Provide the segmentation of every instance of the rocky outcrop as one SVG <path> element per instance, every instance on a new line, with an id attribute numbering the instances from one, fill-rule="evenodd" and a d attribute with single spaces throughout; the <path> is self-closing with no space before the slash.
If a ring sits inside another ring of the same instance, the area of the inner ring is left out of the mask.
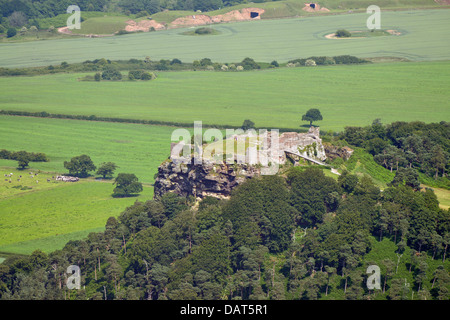
<path id="1" fill-rule="evenodd" d="M 278 135 L 268 131 L 262 140 L 257 140 L 248 145 L 245 154 L 235 154 L 231 161 L 223 161 L 223 150 L 218 162 L 211 157 L 201 156 L 201 161 L 197 158 L 200 150 L 208 149 L 206 145 L 200 147 L 188 146 L 187 150 L 191 150 L 191 157 L 181 157 L 179 153 L 172 151 L 179 150 L 184 146 L 183 142 L 171 144 L 171 157 L 160 165 L 154 185 L 154 197 L 158 198 L 168 192 L 174 192 L 183 196 L 191 196 L 195 198 L 202 198 L 209 196 L 220 198 L 228 198 L 233 189 L 248 179 L 265 174 L 275 174 L 280 166 L 286 163 L 288 159 L 293 160 L 294 165 L 298 165 L 300 157 L 314 163 L 321 164 L 327 157 L 322 141 L 319 136 L 320 128 L 311 127 L 307 133 L 287 132 Z M 237 143 L 245 143 L 251 137 L 255 138 L 254 134 L 249 131 L 244 134 L 237 134 L 227 138 Z M 276 168 L 275 172 L 267 173 L 267 167 Z"/>
<path id="2" fill-rule="evenodd" d="M 327 143 L 323 145 L 327 157 L 331 160 L 333 160 L 337 158 L 341 158 L 345 160 L 348 160 L 351 156 L 353 154 L 354 150 L 346 146 L 340 147 Z"/>
<path id="3" fill-rule="evenodd" d="M 208 196 L 219 198 L 228 198 L 234 188 L 248 179 L 260 175 L 260 169 L 256 166 L 245 164 L 218 164 L 208 161 L 204 161 L 200 164 L 195 164 L 193 160 L 189 164 L 177 163 L 169 159 L 160 165 L 154 187 L 154 197 L 158 198 L 168 192 L 174 192 L 183 196 L 192 196 L 196 198 L 204 198 Z"/>

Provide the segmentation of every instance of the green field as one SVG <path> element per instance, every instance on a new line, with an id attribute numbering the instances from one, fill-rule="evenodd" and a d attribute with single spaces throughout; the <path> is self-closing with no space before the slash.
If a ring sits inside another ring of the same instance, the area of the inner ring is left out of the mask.
<path id="1" fill-rule="evenodd" d="M 0 148 L 14 151 L 25 150 L 31 152 L 43 152 L 50 158 L 50 162 L 30 163 L 30 167 L 44 171 L 66 173 L 63 162 L 68 161 L 73 157 L 83 154 L 89 155 L 97 167 L 103 162 L 113 161 L 120 167 L 115 172 L 133 173 L 137 175 L 141 182 L 151 183 L 160 163 L 164 161 L 170 154 L 171 133 L 175 129 L 168 127 L 125 124 L 54 119 L 46 119 L 0 116 Z M 17 162 L 10 160 L 0 160 L 0 166 L 17 166 Z"/>
<path id="2" fill-rule="evenodd" d="M 194 121 L 202 121 L 208 124 L 241 125 L 244 119 L 251 119 L 257 127 L 274 128 L 297 128 L 308 123 L 301 122 L 301 117 L 311 106 L 321 109 L 324 120 L 317 123 L 324 130 L 340 131 L 346 126 L 362 126 L 371 124 L 374 119 L 379 118 L 385 123 L 401 120 L 410 121 L 438 122 L 450 119 L 450 94 L 446 86 L 450 81 L 450 61 L 444 62 L 379 63 L 355 66 L 347 65 L 272 69 L 250 72 L 210 72 L 206 71 L 168 72 L 159 72 L 157 79 L 150 82 L 90 82 L 76 81 L 82 74 L 59 74 L 34 77 L 18 77 L 0 78 L 0 109 L 11 110 L 81 115 L 92 115 L 134 119 L 145 119 L 185 123 L 191 127 Z M 94 146 L 107 137 L 102 133 L 90 142 Z M 137 136 L 130 132 L 127 138 L 118 138 L 115 140 L 135 140 Z M 7 132 L 16 131 L 18 135 L 20 130 L 13 122 Z M 73 140 L 84 141 L 89 135 L 83 134 L 83 139 L 74 134 Z M 94 123 L 86 123 L 86 128 L 92 128 Z M 108 125 L 99 123 L 96 127 L 103 128 Z M 43 130 L 54 130 L 50 127 L 42 126 Z M 127 149 L 128 144 L 117 144 Z M 153 155 L 153 151 L 147 150 L 147 154 Z"/>
<path id="3" fill-rule="evenodd" d="M 120 30 L 124 29 L 126 26 L 125 20 L 126 21 L 130 19 L 126 16 L 109 16 L 105 17 L 96 17 L 90 18 L 82 23 L 81 29 L 73 29 L 71 33 L 78 34 L 112 34 Z"/>
<path id="4" fill-rule="evenodd" d="M 441 60 L 449 58 L 450 38 L 448 31 L 450 26 L 449 11 L 445 9 L 436 10 L 388 11 L 382 13 L 382 28 L 399 30 L 403 35 L 392 37 L 372 37 L 342 41 L 324 38 L 324 36 L 342 28 L 350 30 L 365 30 L 368 16 L 365 12 L 345 15 L 328 15 L 283 19 L 264 20 L 219 24 L 214 27 L 221 33 L 212 37 L 187 37 L 182 34 L 188 29 L 174 29 L 114 37 L 65 39 L 50 41 L 39 41 L 16 43 L 1 43 L 1 52 L 0 67 L 19 67 L 58 64 L 65 60 L 70 63 L 105 57 L 112 60 L 150 57 L 154 60 L 177 58 L 187 62 L 207 57 L 215 61 L 224 62 L 240 61 L 247 56 L 259 61 L 269 62 L 273 60 L 284 62 L 292 59 L 318 55 L 338 55 L 349 54 L 361 57 L 395 56 L 416 60 Z"/>
<path id="5" fill-rule="evenodd" d="M 448 10 L 382 11 L 382 28 L 400 31 L 400 36 L 376 36 L 350 40 L 328 39 L 324 36 L 342 28 L 352 31 L 365 30 L 368 15 L 361 11 L 372 1 L 325 1 L 320 4 L 340 13 L 354 8 L 358 13 L 314 15 L 303 12 L 304 3 L 295 0 L 241 5 L 235 8 L 254 6 L 265 7 L 266 13 L 262 20 L 213 25 L 219 34 L 203 37 L 191 37 L 183 35 L 189 28 L 101 38 L 78 38 L 8 43 L 0 42 L 0 67 L 21 67 L 78 62 L 105 57 L 112 60 L 149 57 L 153 60 L 178 58 L 186 62 L 208 57 L 217 62 L 238 62 L 248 56 L 261 63 L 276 60 L 280 63 L 293 59 L 324 55 L 329 56 L 348 54 L 360 57 L 405 58 L 414 62 L 376 63 L 370 64 L 269 69 L 245 72 L 215 72 L 203 71 L 157 72 L 157 79 L 149 82 L 94 82 L 78 81 L 87 74 L 59 74 L 29 77 L 0 77 L 0 110 L 22 111 L 151 120 L 182 123 L 191 126 L 195 120 L 211 124 L 240 126 L 245 119 L 251 119 L 257 127 L 306 129 L 308 123 L 300 121 L 302 114 L 312 107 L 319 108 L 325 120 L 317 123 L 323 131 L 341 131 L 346 126 L 366 126 L 379 117 L 384 124 L 396 121 L 412 121 L 437 122 L 450 120 L 450 43 Z M 16 171 L 17 161 L 0 160 L 0 263 L 3 256 L 1 252 L 28 254 L 37 248 L 49 252 L 62 247 L 67 241 L 85 237 L 90 232 L 102 231 L 109 216 L 116 216 L 135 201 L 151 199 L 153 194 L 151 183 L 159 165 L 169 156 L 172 131 L 175 127 L 12 116 L 1 115 L 0 120 L 0 149 L 45 153 L 51 161 L 42 163 L 30 163 L 30 169 Z M 111 197 L 113 186 L 110 181 L 95 181 L 92 177 L 77 183 L 47 182 L 55 173 L 66 174 L 63 162 L 82 154 L 88 154 L 98 167 L 102 162 L 113 161 L 120 167 L 115 173 L 135 173 L 146 186 L 139 197 L 116 199 Z M 93 13 L 83 24 L 82 33 L 110 33 L 123 27 L 127 17 L 116 15 L 104 17 Z M 359 161 L 349 162 L 353 174 L 370 174 L 379 186 L 384 187 L 394 175 L 357 152 Z M 377 5 L 401 9 L 426 6 L 437 6 L 434 1 L 415 0 L 411 1 L 380 1 Z M 153 15 L 154 20 L 168 22 L 187 12 L 163 12 Z M 450 203 L 448 190 L 436 189 L 441 205 L 446 208 Z M 25 175 L 21 180 L 4 181 L 3 174 Z M 41 170 L 38 183 L 28 176 L 28 172 Z M 269 19 L 290 16 L 298 12 L 302 17 L 279 20 Z M 47 24 L 62 21 L 62 17 L 48 19 Z M 213 15 L 223 13 L 229 9 L 207 13 Z"/>
<path id="6" fill-rule="evenodd" d="M 17 170 L 0 166 L 0 173 L 3 179 L 5 173 L 13 173 L 12 183 L 0 179 L 0 252 L 10 252 L 28 254 L 38 248 L 47 252 L 62 248 L 67 241 L 84 237 L 90 232 L 103 230 L 107 219 L 112 216 L 117 217 L 126 207 L 131 205 L 137 200 L 144 201 L 152 198 L 153 192 L 151 187 L 146 186 L 143 191 L 138 197 L 122 198 L 111 198 L 112 191 L 114 187 L 110 181 L 105 182 L 86 180 L 74 183 L 64 182 L 57 182 L 52 179 L 52 173 L 41 173 L 37 176 L 30 178 L 29 172 L 37 173 L 36 169 Z M 19 183 L 16 178 L 20 175 L 24 176 Z M 27 187 L 26 191 L 17 188 L 17 186 Z M 47 178 L 51 179 L 51 182 L 47 182 Z M 39 179 L 39 184 L 35 182 Z"/>
<path id="7" fill-rule="evenodd" d="M 85 237 L 90 232 L 103 230 L 107 219 L 111 216 L 117 216 L 128 206 L 139 200 L 144 201 L 152 198 L 153 189 L 148 183 L 153 181 L 153 177 L 160 163 L 166 159 L 169 154 L 172 128 L 167 127 L 81 121 L 1 116 L 0 121 L 0 147 L 10 150 L 40 150 L 48 155 L 51 161 L 42 163 L 30 163 L 30 169 L 22 170 L 14 169 L 18 162 L 10 160 L 0 160 L 0 204 L 0 252 L 10 252 L 28 254 L 38 248 L 47 252 L 61 248 L 67 241 Z M 103 161 L 112 161 L 119 165 L 116 174 L 122 172 L 135 173 L 142 182 L 147 182 L 144 186 L 144 191 L 137 197 L 119 199 L 111 197 L 113 189 L 112 181 L 95 181 L 91 178 L 76 183 L 56 182 L 52 177 L 58 173 L 63 174 L 67 171 L 63 166 L 63 162 L 78 154 L 89 154 L 97 166 Z M 11 182 L 5 180 L 4 174 L 14 173 Z M 35 173 L 41 171 L 39 175 L 31 178 L 29 172 Z M 21 181 L 16 180 L 22 175 Z"/>

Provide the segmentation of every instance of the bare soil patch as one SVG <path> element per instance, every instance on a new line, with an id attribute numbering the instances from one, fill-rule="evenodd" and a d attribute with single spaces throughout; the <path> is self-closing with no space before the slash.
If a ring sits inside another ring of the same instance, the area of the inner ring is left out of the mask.
<path id="1" fill-rule="evenodd" d="M 165 25 L 157 22 L 153 20 L 142 20 L 138 22 L 137 22 L 133 20 L 129 20 L 127 21 L 126 22 L 127 26 L 125 28 L 126 31 L 131 32 L 141 31 L 148 32 L 152 27 L 156 30 L 160 30 L 165 29 Z"/>
<path id="2" fill-rule="evenodd" d="M 231 11 L 222 15 L 210 16 L 202 14 L 196 15 L 192 15 L 175 19 L 170 25 L 169 27 L 174 28 L 180 27 L 197 26 L 225 22 L 237 21 L 256 20 L 261 19 L 261 15 L 266 11 L 264 9 L 256 8 L 243 8 L 245 9 Z"/>
<path id="3" fill-rule="evenodd" d="M 72 34 L 72 31 L 66 26 L 67 27 L 62 27 L 57 29 L 59 33 L 66 34 Z"/>
<path id="4" fill-rule="evenodd" d="M 330 10 L 324 7 L 321 7 L 319 4 L 315 3 L 305 3 L 305 7 L 301 9 L 308 12 L 320 12 L 318 11 L 325 12 L 329 12 Z"/>

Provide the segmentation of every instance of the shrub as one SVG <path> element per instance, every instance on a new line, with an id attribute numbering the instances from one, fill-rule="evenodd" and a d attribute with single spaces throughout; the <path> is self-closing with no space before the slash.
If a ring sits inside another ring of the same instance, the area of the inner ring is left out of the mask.
<path id="1" fill-rule="evenodd" d="M 246 131 L 250 129 L 253 129 L 255 125 L 255 123 L 253 121 L 246 119 L 243 123 L 241 127 L 244 131 Z"/>
<path id="2" fill-rule="evenodd" d="M 101 81 L 101 74 L 100 73 L 96 73 L 94 77 L 95 81 Z"/>
<path id="3" fill-rule="evenodd" d="M 180 60 L 176 58 L 174 58 L 170 63 L 170 65 L 178 64 L 182 64 L 181 60 Z"/>
<path id="4" fill-rule="evenodd" d="M 126 30 L 122 29 L 124 30 L 120 30 L 115 34 L 118 35 L 124 35 L 132 33 L 133 32 L 130 32 Z"/>
<path id="5" fill-rule="evenodd" d="M 140 79 L 142 76 L 142 71 L 140 70 L 130 70 L 128 73 L 128 79 L 131 80 Z"/>
<path id="6" fill-rule="evenodd" d="M 244 59 L 240 64 L 245 70 L 260 69 L 260 66 L 251 58 L 248 57 Z"/>
<path id="7" fill-rule="evenodd" d="M 9 38 L 13 37 L 17 34 L 17 30 L 14 28 L 9 28 L 7 31 L 7 37 Z"/>
<path id="8" fill-rule="evenodd" d="M 291 66 L 294 66 L 305 65 L 306 59 L 296 59 L 288 61 L 288 65 L 290 62 Z"/>
<path id="9" fill-rule="evenodd" d="M 368 61 L 358 58 L 354 56 L 347 55 L 343 55 L 341 56 L 334 56 L 333 58 L 336 64 L 354 64 L 363 63 L 367 63 Z"/>
<path id="10" fill-rule="evenodd" d="M 141 80 L 151 80 L 155 78 L 155 75 L 152 73 L 147 71 L 137 70 L 131 70 L 130 72 L 129 70 L 128 76 L 129 80 L 136 80 L 134 79 Z"/>
<path id="11" fill-rule="evenodd" d="M 337 30 L 335 34 L 338 37 L 351 37 L 351 33 L 348 31 L 344 29 L 339 29 L 341 30 Z"/>
<path id="12" fill-rule="evenodd" d="M 153 78 L 152 74 L 149 72 L 145 71 L 144 73 L 143 71 L 140 79 L 142 80 L 149 81 L 147 80 L 152 80 Z"/>
<path id="13" fill-rule="evenodd" d="M 202 27 L 195 30 L 196 35 L 197 34 L 202 35 L 208 34 L 212 34 L 214 30 L 210 28 L 204 27 Z"/>
<path id="14" fill-rule="evenodd" d="M 200 60 L 200 64 L 201 66 L 205 66 L 212 65 L 213 64 L 211 59 L 207 58 L 204 58 Z"/>
<path id="15" fill-rule="evenodd" d="M 119 70 L 115 69 L 117 68 L 109 67 L 108 65 L 102 73 L 102 79 L 105 80 L 120 80 L 122 79 L 122 75 Z"/>
<path id="16" fill-rule="evenodd" d="M 141 11 L 136 14 L 136 18 L 140 18 L 142 17 L 149 16 L 149 13 L 147 11 L 143 10 L 144 11 Z"/>
<path id="17" fill-rule="evenodd" d="M 271 62 L 270 65 L 274 67 L 279 67 L 279 63 L 275 60 Z"/>

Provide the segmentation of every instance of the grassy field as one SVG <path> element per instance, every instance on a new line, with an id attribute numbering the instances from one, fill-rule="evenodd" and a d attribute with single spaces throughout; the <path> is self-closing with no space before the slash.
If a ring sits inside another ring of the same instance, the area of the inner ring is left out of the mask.
<path id="1" fill-rule="evenodd" d="M 392 37 L 375 37 L 356 39 L 349 41 L 326 39 L 324 36 L 342 28 L 349 30 L 365 30 L 368 16 L 365 12 L 342 15 L 309 16 L 300 18 L 264 20 L 219 24 L 214 27 L 221 33 L 212 37 L 186 37 L 182 33 L 189 29 L 175 29 L 113 37 L 64 39 L 52 41 L 39 41 L 16 43 L 3 43 L 0 55 L 0 67 L 19 67 L 58 64 L 64 61 L 71 63 L 105 57 L 112 60 L 150 57 L 154 60 L 178 58 L 184 61 L 191 61 L 207 57 L 215 61 L 226 62 L 239 61 L 248 56 L 258 61 L 269 62 L 275 59 L 280 63 L 292 59 L 317 55 L 335 55 L 350 54 L 361 57 L 373 57 L 394 56 L 417 60 L 441 60 L 449 58 L 450 36 L 447 31 L 450 26 L 447 10 L 414 10 L 410 11 L 388 11 L 382 13 L 382 29 L 392 29 L 400 31 L 403 35 Z"/>
<path id="2" fill-rule="evenodd" d="M 69 161 L 72 157 L 84 154 L 89 155 L 97 167 L 103 162 L 113 161 L 120 167 L 115 172 L 133 173 L 137 175 L 141 182 L 151 183 L 160 163 L 164 161 L 170 154 L 171 133 L 174 129 L 169 127 L 111 123 L 94 122 L 72 120 L 46 119 L 0 116 L 0 145 L 2 149 L 18 151 L 23 150 L 31 152 L 43 152 L 50 158 L 50 162 L 30 163 L 30 167 L 44 171 L 63 173 L 67 172 L 63 165 L 63 161 Z M 0 160 L 0 166 L 17 166 L 17 162 L 10 160 Z"/>
<path id="3" fill-rule="evenodd" d="M 111 194 L 114 187 L 111 181 L 102 182 L 85 179 L 75 183 L 57 182 L 52 179 L 52 173 L 41 172 L 38 176 L 31 178 L 29 172 L 37 173 L 37 169 L 18 170 L 0 166 L 0 173 L 3 178 L 4 173 L 13 173 L 14 180 L 10 183 L 1 178 L 0 185 L 0 252 L 11 252 L 27 254 L 38 248 L 47 252 L 61 248 L 69 240 L 82 238 L 90 232 L 103 230 L 107 219 L 112 216 L 116 217 L 128 206 L 132 205 L 136 200 L 143 201 L 152 198 L 153 192 L 151 187 L 145 186 L 144 190 L 138 197 L 122 198 L 112 198 Z M 20 182 L 16 179 L 19 175 L 23 176 Z M 47 178 L 51 179 L 51 182 L 47 182 Z M 39 179 L 39 184 L 35 182 Z"/>
<path id="4" fill-rule="evenodd" d="M 125 21 L 129 20 L 129 17 L 125 16 L 108 16 L 106 17 L 94 17 L 87 20 L 82 23 L 81 29 L 76 29 L 72 30 L 72 33 L 77 34 L 112 34 L 120 30 L 125 29 L 126 25 Z"/>
<path id="5" fill-rule="evenodd" d="M 107 116 L 135 119 L 146 119 L 178 122 L 190 125 L 196 120 L 211 124 L 241 125 L 244 119 L 251 119 L 257 127 L 274 128 L 296 128 L 307 123 L 301 121 L 301 117 L 309 108 L 316 107 L 320 109 L 324 120 L 317 123 L 324 130 L 340 131 L 346 126 L 362 126 L 371 124 L 374 119 L 379 118 L 385 123 L 401 120 L 412 121 L 439 122 L 450 118 L 450 94 L 445 85 L 450 82 L 450 62 L 391 63 L 350 66 L 332 66 L 284 68 L 250 72 L 159 72 L 157 79 L 150 82 L 89 82 L 77 81 L 83 74 L 62 74 L 33 77 L 18 77 L 0 78 L 0 109 L 67 114 Z M 20 127 L 12 121 L 7 132 L 20 135 Z M 131 132 L 127 138 L 119 138 L 115 140 L 136 140 Z M 94 146 L 105 135 L 90 141 Z M 91 128 L 92 124 L 87 123 L 85 128 Z M 9 118 L 2 118 L 4 124 Z M 80 139 L 74 134 L 73 140 Z M 125 149 L 129 144 L 121 144 Z"/>

